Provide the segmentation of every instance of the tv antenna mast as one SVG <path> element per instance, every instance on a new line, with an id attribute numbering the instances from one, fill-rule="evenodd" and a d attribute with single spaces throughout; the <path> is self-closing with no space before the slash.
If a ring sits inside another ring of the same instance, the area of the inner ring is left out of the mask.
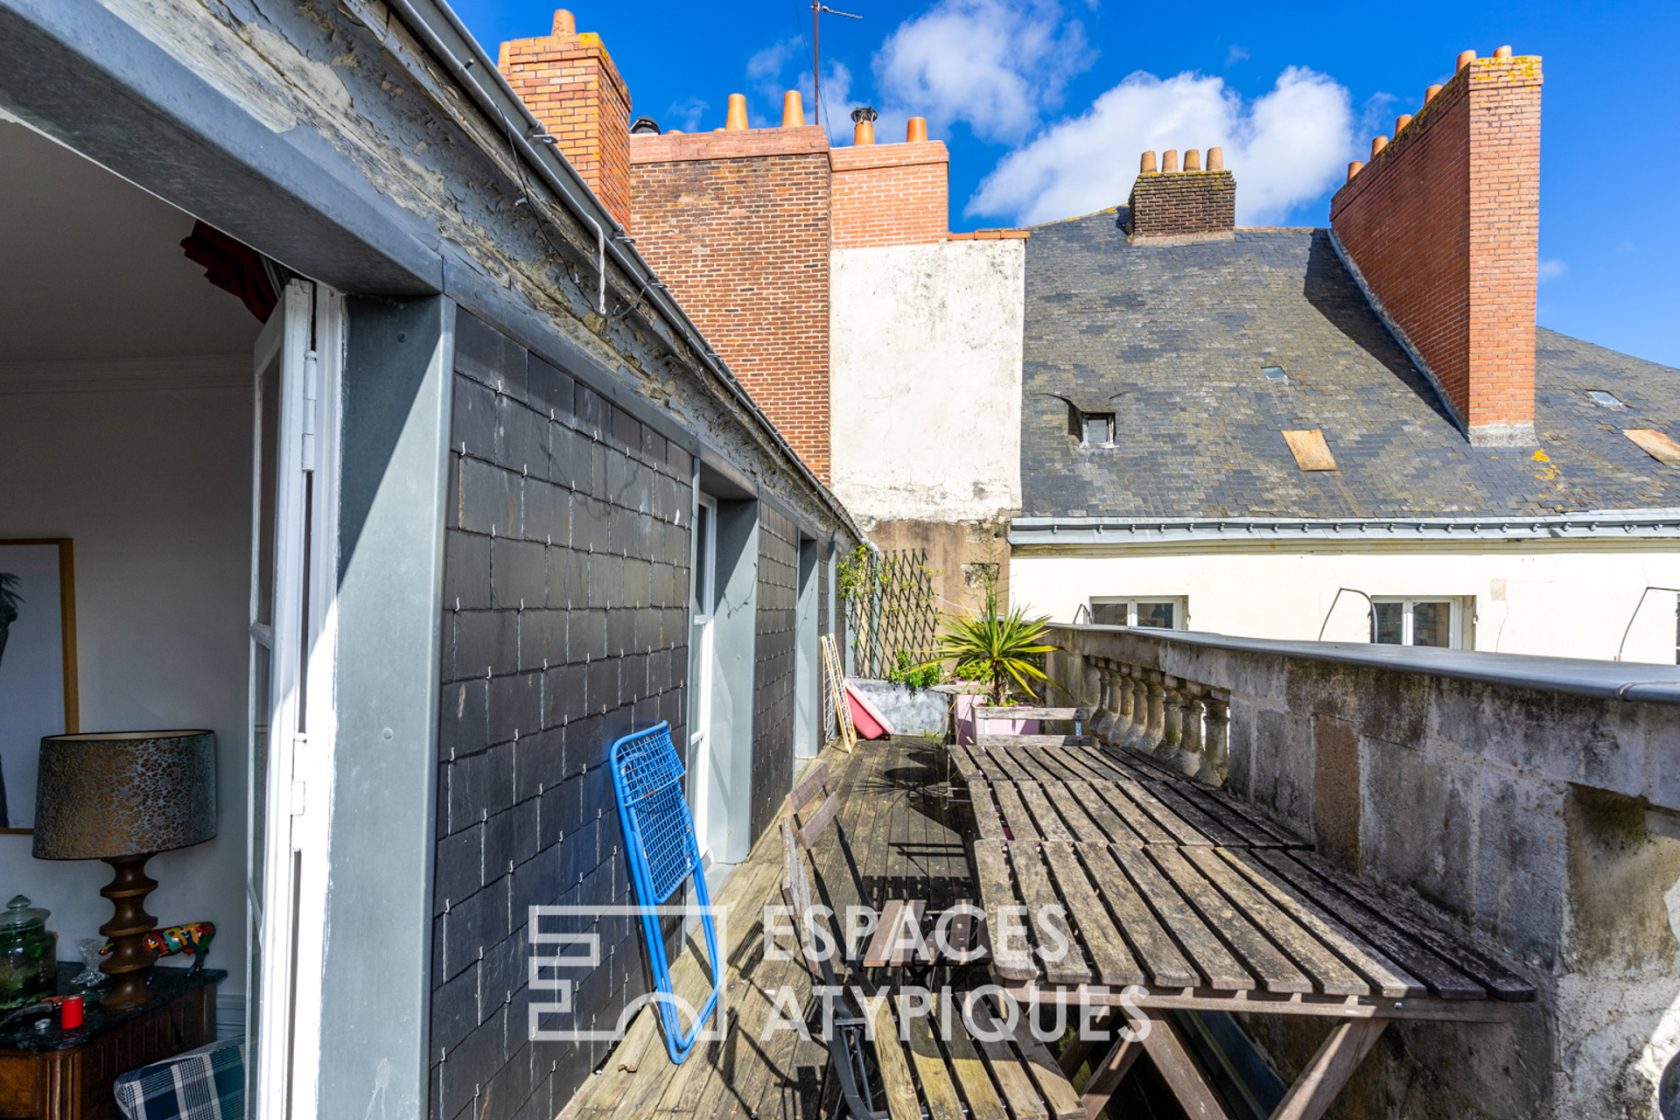
<path id="1" fill-rule="evenodd" d="M 823 122 L 820 93 L 820 15 L 829 14 L 856 20 L 863 19 L 861 15 L 836 10 L 817 0 L 813 0 L 811 7 L 813 15 L 813 112 L 815 122 L 820 126 Z"/>

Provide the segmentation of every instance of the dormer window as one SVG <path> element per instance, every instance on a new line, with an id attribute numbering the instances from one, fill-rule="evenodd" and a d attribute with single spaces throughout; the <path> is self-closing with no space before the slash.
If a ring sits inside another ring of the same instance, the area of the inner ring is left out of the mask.
<path id="1" fill-rule="evenodd" d="M 1098 448 L 1111 448 L 1115 446 L 1115 413 L 1081 412 L 1080 417 L 1081 445 L 1085 447 Z"/>

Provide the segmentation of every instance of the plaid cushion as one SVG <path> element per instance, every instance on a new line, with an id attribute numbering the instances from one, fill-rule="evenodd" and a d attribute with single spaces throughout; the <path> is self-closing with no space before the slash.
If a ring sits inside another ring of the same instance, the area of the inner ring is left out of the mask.
<path id="1" fill-rule="evenodd" d="M 120 1075 L 113 1088 L 119 1108 L 126 1120 L 244 1120 L 244 1048 L 242 1040 L 220 1041 Z"/>

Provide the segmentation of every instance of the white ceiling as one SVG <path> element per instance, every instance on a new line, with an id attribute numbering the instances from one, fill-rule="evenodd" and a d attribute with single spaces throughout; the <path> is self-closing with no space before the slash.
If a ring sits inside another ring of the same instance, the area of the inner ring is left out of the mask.
<path id="1" fill-rule="evenodd" d="M 50 361 L 165 358 L 216 355 L 249 355 L 261 326 L 236 297 L 211 285 L 178 245 L 194 226 L 193 218 L 23 125 L 0 118 L 0 365 Z"/>

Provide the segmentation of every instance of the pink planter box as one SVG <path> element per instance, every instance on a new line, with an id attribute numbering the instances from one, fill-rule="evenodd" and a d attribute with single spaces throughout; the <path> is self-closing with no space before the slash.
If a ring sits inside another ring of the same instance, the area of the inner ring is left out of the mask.
<path id="1" fill-rule="evenodd" d="M 1029 719 L 990 718 L 976 721 L 973 708 L 985 705 L 986 698 L 982 695 L 960 694 L 955 697 L 956 707 L 956 732 L 958 745 L 971 745 L 975 743 L 979 734 L 1038 734 L 1040 727 L 1039 720 Z"/>

